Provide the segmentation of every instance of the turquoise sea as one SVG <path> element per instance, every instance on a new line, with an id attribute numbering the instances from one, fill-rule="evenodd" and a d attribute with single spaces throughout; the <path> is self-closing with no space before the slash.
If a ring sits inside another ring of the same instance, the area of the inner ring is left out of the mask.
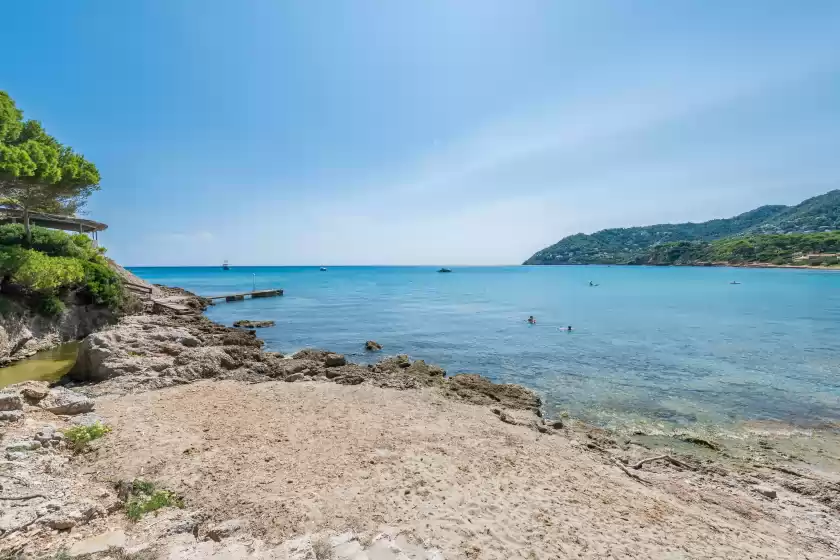
<path id="1" fill-rule="evenodd" d="M 831 271 L 668 267 L 454 267 L 451 274 L 437 273 L 435 267 L 332 267 L 324 273 L 315 267 L 151 268 L 131 268 L 136 274 L 152 282 L 179 286 L 203 295 L 283 287 L 285 297 L 217 304 L 206 312 L 211 319 L 229 325 L 236 319 L 273 319 L 277 326 L 258 331 L 268 349 L 288 353 L 306 347 L 327 348 L 364 363 L 378 358 L 361 350 L 365 339 L 380 341 L 386 354 L 406 353 L 441 365 L 450 373 L 478 372 L 496 381 L 524 384 L 542 393 L 549 413 L 563 411 L 612 428 L 647 422 L 663 425 L 726 424 L 752 419 L 773 420 L 811 426 L 840 420 L 840 273 Z M 525 322 L 531 313 L 538 319 L 535 326 Z"/>

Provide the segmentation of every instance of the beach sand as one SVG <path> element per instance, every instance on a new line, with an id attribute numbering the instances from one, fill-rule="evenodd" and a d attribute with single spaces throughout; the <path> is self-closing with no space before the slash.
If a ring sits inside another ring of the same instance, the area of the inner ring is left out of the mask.
<path id="1" fill-rule="evenodd" d="M 646 482 L 631 478 L 593 443 L 566 429 L 542 433 L 527 426 L 503 423 L 491 408 L 450 400 L 431 390 L 393 390 L 368 385 L 346 386 L 323 382 L 249 384 L 233 381 L 204 382 L 123 396 L 104 397 L 97 401 L 97 411 L 114 430 L 96 444 L 94 451 L 73 462 L 76 476 L 104 482 L 139 477 L 159 482 L 185 496 L 187 508 L 203 510 L 212 520 L 247 519 L 253 534 L 271 543 L 314 531 L 347 531 L 372 535 L 389 526 L 443 552 L 446 558 L 837 558 L 840 523 L 837 512 L 810 497 L 775 486 L 779 496 L 773 500 L 756 491 L 756 484 L 773 482 L 756 478 L 756 471 L 741 473 L 713 465 L 697 470 L 685 470 L 658 460 L 634 472 Z"/>

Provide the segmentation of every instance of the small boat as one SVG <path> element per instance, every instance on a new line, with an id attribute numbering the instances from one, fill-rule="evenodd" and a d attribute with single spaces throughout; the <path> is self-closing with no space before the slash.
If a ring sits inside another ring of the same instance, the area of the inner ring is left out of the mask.
<path id="1" fill-rule="evenodd" d="M 327 271 L 327 268 L 325 267 L 320 267 L 320 271 Z"/>
<path id="2" fill-rule="evenodd" d="M 230 267 L 227 260 L 226 259 L 223 263 L 222 268 L 224 270 L 230 270 Z"/>
<path id="3" fill-rule="evenodd" d="M 442 273 L 448 273 L 452 272 L 452 270 L 447 268 L 442 268 L 437 271 L 437 272 Z"/>

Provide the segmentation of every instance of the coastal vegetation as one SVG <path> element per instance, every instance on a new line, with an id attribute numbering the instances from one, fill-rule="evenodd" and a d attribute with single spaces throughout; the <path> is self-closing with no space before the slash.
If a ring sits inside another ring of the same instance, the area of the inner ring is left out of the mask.
<path id="1" fill-rule="evenodd" d="M 802 234 L 795 233 L 787 234 L 754 235 L 721 239 L 712 242 L 688 241 L 665 243 L 649 249 L 644 255 L 636 259 L 632 264 L 665 265 L 695 265 L 709 263 L 721 263 L 740 265 L 756 263 L 778 265 L 830 265 L 836 263 L 836 254 L 840 252 L 840 231 Z"/>
<path id="2" fill-rule="evenodd" d="M 811 247 L 822 247 L 823 240 L 819 234 L 840 230 L 840 190 L 836 190 L 807 200 L 796 206 L 763 206 L 730 219 L 718 219 L 700 223 L 664 224 L 640 227 L 607 229 L 589 235 L 580 233 L 567 237 L 535 254 L 523 264 L 670 264 L 686 264 L 703 261 L 730 262 L 752 262 L 772 264 L 791 264 L 797 252 L 806 253 L 816 252 Z M 811 238 L 794 237 L 786 240 L 785 234 L 817 234 Z M 714 249 L 710 249 L 712 243 L 729 238 L 730 243 L 716 244 Z M 756 256 L 754 260 L 747 260 L 752 253 Z"/>
<path id="3" fill-rule="evenodd" d="M 63 435 L 76 452 L 80 452 L 86 449 L 90 442 L 100 438 L 104 436 L 111 431 L 111 428 L 97 421 L 90 425 L 80 425 L 74 426 L 63 431 Z"/>
<path id="4" fill-rule="evenodd" d="M 158 489 L 154 483 L 138 479 L 132 483 L 130 495 L 126 503 L 126 515 L 133 521 L 139 521 L 143 515 L 160 509 L 164 507 L 174 507 L 183 508 L 184 504 L 182 499 L 172 492 L 164 489 Z"/>
<path id="5" fill-rule="evenodd" d="M 25 227 L 21 224 L 5 224 L 0 227 L 0 274 L 3 292 L 23 296 L 33 308 L 48 316 L 60 314 L 65 308 L 64 300 L 72 292 L 76 293 L 84 304 L 102 305 L 117 310 L 123 302 L 123 290 L 120 277 L 109 267 L 102 248 L 94 247 L 92 241 L 84 234 L 69 234 L 36 226 L 30 227 L 31 242 L 27 243 Z"/>
<path id="6" fill-rule="evenodd" d="M 83 234 L 73 235 L 32 225 L 31 216 L 34 212 L 73 215 L 86 203 L 89 196 L 99 188 L 100 175 L 95 165 L 47 133 L 39 121 L 23 119 L 23 113 L 7 93 L 0 90 L 0 207 L 19 211 L 23 222 L 0 225 L 0 274 L 4 293 L 23 297 L 32 308 L 48 316 L 60 315 L 65 309 L 64 299 L 72 290 L 81 296 L 81 303 L 102 305 L 115 309 L 121 305 L 123 292 L 119 276 L 110 268 L 103 255 L 104 251 Z"/>
<path id="7" fill-rule="evenodd" d="M 19 209 L 22 213 L 26 241 L 31 243 L 30 213 L 42 212 L 72 215 L 84 205 L 90 194 L 99 189 L 100 174 L 96 166 L 71 148 L 60 143 L 43 128 L 37 120 L 24 120 L 23 113 L 7 93 L 0 90 L 0 202 L 4 207 Z"/>

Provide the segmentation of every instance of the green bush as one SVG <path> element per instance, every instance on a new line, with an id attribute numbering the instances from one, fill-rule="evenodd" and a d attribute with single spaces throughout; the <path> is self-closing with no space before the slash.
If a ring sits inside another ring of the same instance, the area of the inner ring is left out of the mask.
<path id="1" fill-rule="evenodd" d="M 93 303 L 107 306 L 112 309 L 117 309 L 123 301 L 123 289 L 121 278 L 109 266 L 95 262 L 89 262 L 83 262 L 84 272 L 84 282 L 85 290 Z"/>
<path id="2" fill-rule="evenodd" d="M 62 300 L 56 295 L 48 295 L 41 297 L 38 303 L 38 311 L 42 314 L 51 317 L 61 315 L 66 309 L 66 308 Z"/>
<path id="3" fill-rule="evenodd" d="M 56 295 L 65 290 L 81 287 L 90 303 L 107 306 L 115 310 L 121 307 L 124 295 L 121 279 L 108 265 L 100 249 L 95 248 L 89 238 L 83 234 L 70 235 L 66 233 L 42 228 L 33 228 L 33 242 L 31 250 L 20 245 L 24 242 L 23 226 L 19 224 L 7 224 L 0 227 L 0 275 L 35 296 L 39 296 L 35 301 L 38 311 L 47 315 L 55 315 L 63 312 L 64 306 Z"/>
<path id="4" fill-rule="evenodd" d="M 84 277 L 83 263 L 79 259 L 68 257 L 51 257 L 39 251 L 14 247 L 8 247 L 0 250 L 0 268 L 5 276 L 11 276 L 11 281 L 31 292 L 47 294 L 54 294 L 62 288 L 77 285 Z"/>
<path id="5" fill-rule="evenodd" d="M 73 257 L 88 260 L 95 258 L 101 251 L 93 246 L 93 241 L 85 234 L 69 234 L 65 232 L 36 226 L 32 226 L 32 244 L 28 247 L 51 256 Z M 26 246 L 24 228 L 22 224 L 5 224 L 0 227 L 0 246 Z"/>
<path id="6" fill-rule="evenodd" d="M 98 421 L 88 426 L 81 425 L 74 426 L 63 431 L 64 436 L 67 440 L 77 452 L 84 450 L 91 441 L 98 439 L 111 432 L 111 428 Z"/>

